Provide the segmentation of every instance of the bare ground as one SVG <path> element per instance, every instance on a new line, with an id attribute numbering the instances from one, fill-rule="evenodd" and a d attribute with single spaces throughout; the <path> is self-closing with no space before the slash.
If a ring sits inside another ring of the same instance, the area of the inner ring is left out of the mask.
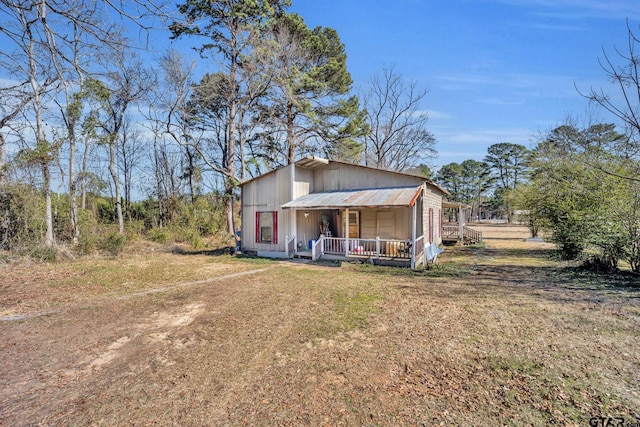
<path id="1" fill-rule="evenodd" d="M 500 226 L 484 227 L 487 245 L 474 248 L 448 248 L 434 269 L 422 272 L 362 265 L 313 265 L 236 259 L 214 255 L 130 254 L 117 259 L 80 261 L 53 265 L 21 264 L 0 267 L 0 383 L 0 425 L 562 425 L 588 425 L 591 416 L 623 417 L 627 423 L 640 421 L 640 288 L 635 277 L 587 275 L 553 259 L 552 244 L 523 242 L 526 229 Z"/>

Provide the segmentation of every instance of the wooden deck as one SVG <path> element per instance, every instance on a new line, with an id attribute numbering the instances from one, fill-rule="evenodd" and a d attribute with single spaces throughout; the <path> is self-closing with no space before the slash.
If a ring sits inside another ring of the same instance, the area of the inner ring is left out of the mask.
<path id="1" fill-rule="evenodd" d="M 464 245 L 480 243 L 483 239 L 482 232 L 471 228 L 466 226 L 462 226 L 463 234 L 463 238 L 461 238 L 460 233 L 461 227 L 457 224 L 449 224 L 447 225 L 443 225 L 442 230 L 442 239 L 443 243 L 460 243 Z"/>

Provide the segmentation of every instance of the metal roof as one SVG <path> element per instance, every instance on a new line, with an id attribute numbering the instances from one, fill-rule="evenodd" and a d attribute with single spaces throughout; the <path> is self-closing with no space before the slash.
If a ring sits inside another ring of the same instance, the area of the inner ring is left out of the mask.
<path id="1" fill-rule="evenodd" d="M 297 166 L 305 169 L 314 170 L 329 164 L 329 160 L 321 158 L 314 156 L 309 156 L 299 160 L 294 164 Z"/>
<path id="2" fill-rule="evenodd" d="M 422 190 L 422 186 L 412 186 L 410 187 L 398 187 L 375 189 L 368 189 L 337 191 L 317 193 L 312 193 L 298 198 L 283 205 L 282 208 L 305 209 L 334 209 L 358 207 L 362 208 L 371 207 L 401 207 L 414 205 Z"/>

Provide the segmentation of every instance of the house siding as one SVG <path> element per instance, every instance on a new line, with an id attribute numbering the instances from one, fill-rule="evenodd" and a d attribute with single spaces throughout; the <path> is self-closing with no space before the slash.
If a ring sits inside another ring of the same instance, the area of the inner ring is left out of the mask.
<path id="1" fill-rule="evenodd" d="M 442 243 L 440 222 L 439 218 L 442 207 L 442 194 L 425 184 L 425 188 L 423 194 L 423 213 L 422 217 L 423 221 L 423 233 L 425 236 L 425 244 L 428 244 L 429 232 L 429 208 L 433 209 L 433 241 L 439 244 Z"/>
<path id="2" fill-rule="evenodd" d="M 308 240 L 317 239 L 319 235 L 319 223 L 323 215 L 329 215 L 333 236 L 343 236 L 342 213 L 338 215 L 338 210 L 311 210 L 307 211 L 281 208 L 283 204 L 305 195 L 318 192 L 410 186 L 423 186 L 423 194 L 418 200 L 417 213 L 419 222 L 417 226 L 417 236 L 425 235 L 425 244 L 428 244 L 429 232 L 429 208 L 433 209 L 433 240 L 441 244 L 440 216 L 443 194 L 438 188 L 425 182 L 419 177 L 340 163 L 331 162 L 314 170 L 290 165 L 266 174 L 245 183 L 242 187 L 242 250 L 265 254 L 286 253 L 286 236 L 295 237 L 302 246 L 308 246 Z M 402 239 L 410 238 L 413 218 L 412 208 L 404 207 L 395 209 L 383 208 L 375 209 L 357 209 L 360 213 L 360 238 L 372 238 L 376 237 Z M 277 244 L 261 243 L 256 242 L 255 218 L 257 212 L 278 212 Z"/>
<path id="3" fill-rule="evenodd" d="M 272 252 L 285 252 L 286 244 L 285 238 L 288 234 L 292 215 L 291 211 L 281 209 L 281 205 L 290 200 L 292 191 L 291 178 L 291 165 L 265 175 L 258 179 L 253 180 L 243 186 L 242 191 L 242 251 Z M 253 226 L 257 212 L 278 212 L 278 227 L 277 244 L 263 243 L 256 242 L 256 230 Z"/>
<path id="4" fill-rule="evenodd" d="M 327 166 L 313 171 L 315 188 L 312 192 L 319 192 L 376 188 L 407 186 L 413 185 L 418 186 L 422 184 L 423 180 L 418 177 L 402 175 L 392 172 L 352 165 L 337 163 L 331 163 Z"/>

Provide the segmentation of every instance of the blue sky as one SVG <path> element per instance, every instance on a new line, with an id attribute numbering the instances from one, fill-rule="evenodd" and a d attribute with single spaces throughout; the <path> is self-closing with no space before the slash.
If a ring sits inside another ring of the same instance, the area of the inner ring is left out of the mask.
<path id="1" fill-rule="evenodd" d="M 627 47 L 626 20 L 629 16 L 631 28 L 637 30 L 640 17 L 640 2 L 636 0 L 403 0 L 386 1 L 365 0 L 293 0 L 291 11 L 299 13 L 310 27 L 327 26 L 337 30 L 348 52 L 348 67 L 354 80 L 354 88 L 364 88 L 371 76 L 391 66 L 407 80 L 414 80 L 429 92 L 422 107 L 430 112 L 430 129 L 436 137 L 439 157 L 432 162 L 435 167 L 471 158 L 482 160 L 489 145 L 501 142 L 512 142 L 530 147 L 538 134 L 550 130 L 564 120 L 567 115 L 584 115 L 589 103 L 576 92 L 574 84 L 586 91 L 591 87 L 608 89 L 606 77 L 598 62 L 603 48 L 611 54 L 615 46 L 623 50 Z"/>

